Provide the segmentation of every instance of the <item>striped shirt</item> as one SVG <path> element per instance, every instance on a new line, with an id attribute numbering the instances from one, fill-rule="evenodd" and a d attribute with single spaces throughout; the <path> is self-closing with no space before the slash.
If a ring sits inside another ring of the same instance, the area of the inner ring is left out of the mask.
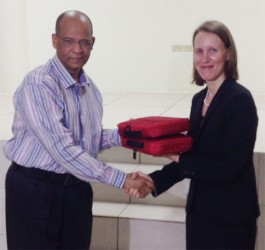
<path id="1" fill-rule="evenodd" d="M 117 129 L 109 130 L 102 128 L 102 121 L 103 111 L 101 94 L 91 79 L 83 72 L 80 78 L 80 83 L 76 82 L 62 65 L 56 56 L 55 56 L 45 64 L 31 71 L 25 78 L 15 93 L 13 99 L 15 110 L 14 119 L 12 128 L 13 136 L 4 146 L 4 153 L 8 159 L 26 167 L 35 167 L 44 170 L 59 173 L 70 173 L 78 178 L 88 182 L 93 181 L 109 184 L 118 188 L 122 188 L 126 177 L 125 173 L 106 164 L 96 159 L 99 151 L 115 146 L 120 146 L 121 144 Z"/>

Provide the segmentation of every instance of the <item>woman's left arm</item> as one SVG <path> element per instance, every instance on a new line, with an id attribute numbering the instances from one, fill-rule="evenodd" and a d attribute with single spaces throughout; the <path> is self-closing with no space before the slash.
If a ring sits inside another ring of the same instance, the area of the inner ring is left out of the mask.
<path id="1" fill-rule="evenodd" d="M 256 137 L 256 133 L 258 121 L 256 106 L 250 93 L 246 91 L 234 95 L 225 105 L 224 112 L 219 114 L 221 118 L 218 120 L 222 122 L 220 131 L 212 131 L 208 133 L 209 139 L 210 140 L 205 139 L 204 144 L 198 147 L 206 147 L 196 151 L 180 154 L 178 167 L 184 178 L 199 179 L 197 180 L 210 181 L 229 182 L 236 179 L 251 167 L 253 163 L 252 161 L 253 153 Z M 211 138 L 215 138 L 215 141 L 211 141 Z M 209 120 L 209 125 L 206 129 L 210 126 L 211 121 Z M 211 129 L 214 130 L 214 125 Z M 212 137 L 209 136 L 212 132 Z"/>

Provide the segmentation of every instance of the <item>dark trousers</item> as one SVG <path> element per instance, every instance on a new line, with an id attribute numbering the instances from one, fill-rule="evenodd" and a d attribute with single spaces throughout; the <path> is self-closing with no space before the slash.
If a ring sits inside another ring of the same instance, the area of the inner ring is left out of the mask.
<path id="1" fill-rule="evenodd" d="M 29 169 L 19 165 L 12 163 L 6 175 L 6 219 L 7 241 L 8 249 L 89 249 L 91 237 L 92 223 L 92 208 L 93 192 L 90 184 L 80 180 L 69 174 L 58 174 L 33 168 Z"/>
<path id="2" fill-rule="evenodd" d="M 254 250 L 255 248 L 256 233 L 257 229 L 256 226 L 256 222 L 243 224 L 229 224 L 211 223 L 207 223 L 203 218 L 195 219 L 191 216 L 187 215 L 186 222 L 186 244 L 188 250 L 250 250 Z"/>

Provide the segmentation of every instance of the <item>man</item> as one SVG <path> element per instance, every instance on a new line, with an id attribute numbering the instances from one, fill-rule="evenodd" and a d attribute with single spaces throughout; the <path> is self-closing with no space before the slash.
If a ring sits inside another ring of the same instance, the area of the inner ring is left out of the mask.
<path id="1" fill-rule="evenodd" d="M 56 33 L 52 35 L 53 46 L 56 50 L 56 55 L 44 65 L 35 69 L 28 74 L 14 96 L 15 115 L 13 125 L 13 136 L 4 147 L 5 154 L 12 162 L 6 177 L 6 214 L 7 244 L 9 249 L 89 249 L 92 224 L 92 206 L 93 194 L 89 181 L 95 181 L 125 189 L 134 188 L 141 188 L 146 191 L 151 190 L 154 184 L 142 177 L 133 180 L 131 175 L 123 172 L 97 160 L 97 155 L 100 150 L 120 145 L 120 140 L 117 130 L 107 130 L 102 128 L 102 99 L 99 91 L 91 79 L 85 74 L 83 67 L 88 60 L 95 40 L 90 19 L 84 13 L 77 11 L 66 11 L 59 16 L 56 23 Z"/>

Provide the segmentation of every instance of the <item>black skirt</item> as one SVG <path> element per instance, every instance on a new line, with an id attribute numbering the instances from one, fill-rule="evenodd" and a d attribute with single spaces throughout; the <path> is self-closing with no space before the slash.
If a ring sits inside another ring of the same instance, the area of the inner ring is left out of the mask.
<path id="1" fill-rule="evenodd" d="M 195 218 L 187 213 L 186 224 L 186 244 L 188 250 L 198 250 L 202 249 L 204 250 L 209 249 L 213 250 L 217 249 L 228 250 L 236 249 L 245 250 L 250 250 L 255 249 L 256 234 L 257 230 L 256 222 L 251 223 L 239 224 L 227 224 L 207 222 L 204 218 Z"/>

